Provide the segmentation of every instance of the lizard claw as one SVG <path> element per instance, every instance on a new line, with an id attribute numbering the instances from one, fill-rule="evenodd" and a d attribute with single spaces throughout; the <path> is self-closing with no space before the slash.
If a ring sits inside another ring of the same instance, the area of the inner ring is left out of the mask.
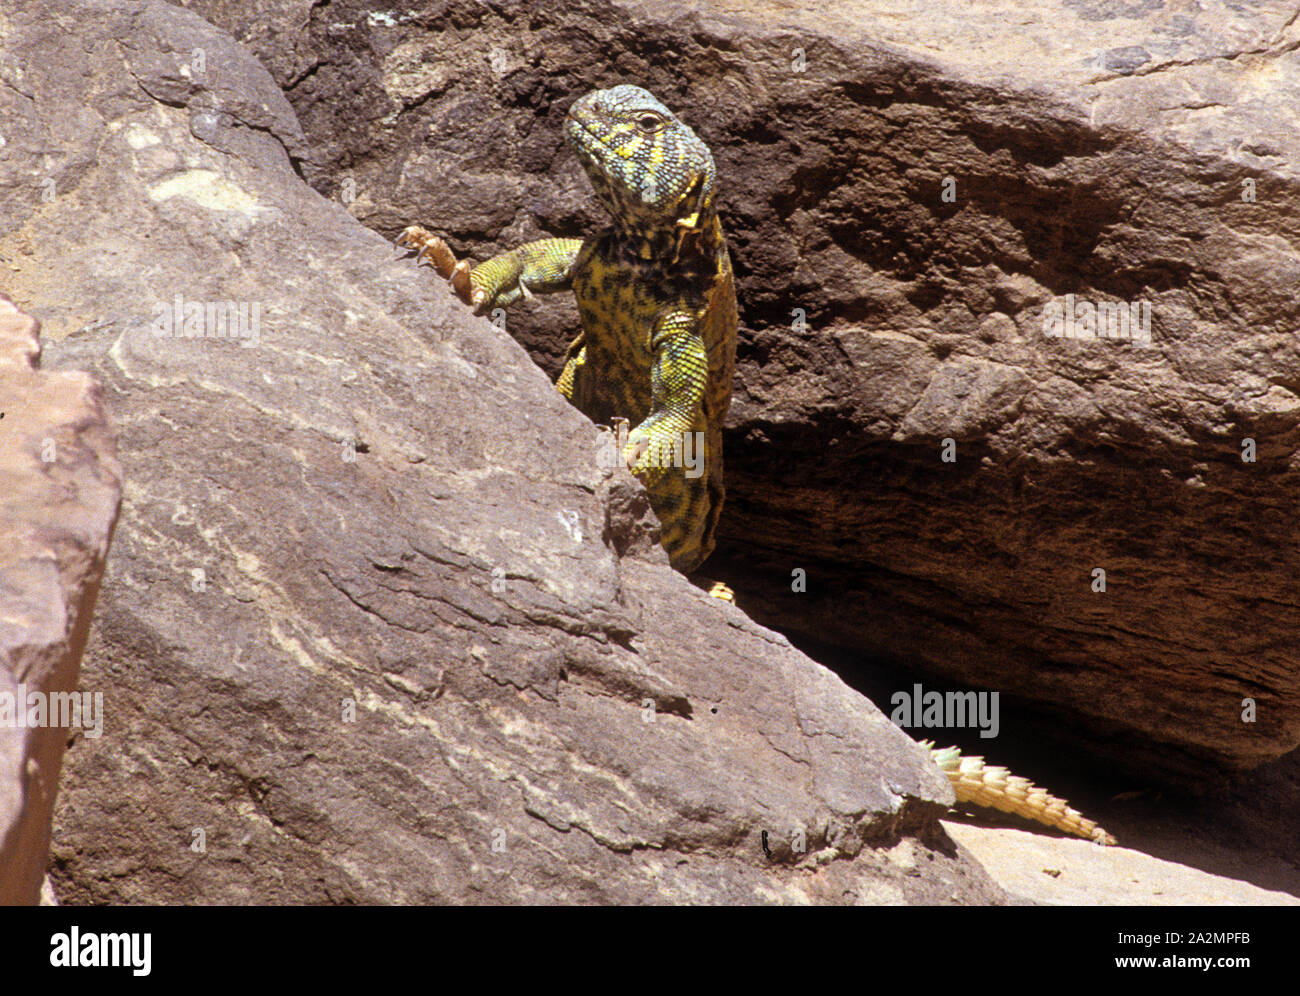
<path id="1" fill-rule="evenodd" d="M 444 240 L 430 233 L 421 226 L 408 226 L 396 240 L 400 246 L 417 250 L 416 255 L 417 264 L 424 263 L 431 265 L 440 276 L 450 281 L 451 288 L 463 302 L 478 307 L 482 302 L 486 294 L 481 290 L 473 290 L 470 279 L 470 267 L 467 261 L 457 261 L 454 253 Z"/>
<path id="2" fill-rule="evenodd" d="M 637 466 L 650 447 L 650 439 L 644 434 L 638 434 L 634 432 L 630 437 L 624 449 L 624 457 L 629 471 L 638 476 L 644 473 L 644 468 L 639 474 Z"/>

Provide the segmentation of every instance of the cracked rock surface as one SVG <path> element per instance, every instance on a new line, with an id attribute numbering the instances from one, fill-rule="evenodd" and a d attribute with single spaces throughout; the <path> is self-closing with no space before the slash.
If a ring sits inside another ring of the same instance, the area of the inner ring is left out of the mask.
<path id="1" fill-rule="evenodd" d="M 627 482 L 603 470 L 601 433 L 563 401 L 522 348 L 488 322 L 468 316 L 435 281 L 299 177 L 310 171 L 293 111 L 263 67 L 228 36 L 186 11 L 152 2 L 67 3 L 55 13 L 0 11 L 7 182 L 0 242 L 6 290 L 43 323 L 50 365 L 93 371 L 117 427 L 125 483 L 122 513 L 82 682 L 105 696 L 105 735 L 75 744 L 59 797 L 51 874 L 61 902 L 219 903 L 586 902 L 1003 902 L 1005 895 L 936 825 L 952 793 L 922 752 L 862 697 L 778 636 L 688 584 L 645 537 Z"/>
<path id="2" fill-rule="evenodd" d="M 253 16 L 234 0 L 190 0 L 257 50 L 294 105 L 317 154 L 303 173 L 323 190 L 355 189 L 352 212 L 389 235 L 418 220 L 477 260 L 541 235 L 580 235 L 603 221 L 559 128 L 569 100 L 617 81 L 646 85 L 698 130 L 717 158 L 721 209 L 735 258 L 742 325 L 726 445 L 728 501 L 711 570 L 743 591 L 747 612 L 829 658 L 870 659 L 933 682 L 997 691 L 1021 710 L 1020 735 L 1143 780 L 1194 786 L 1280 758 L 1300 745 L 1300 548 L 1295 497 L 1300 480 L 1300 177 L 1300 6 L 1208 0 L 1192 5 L 1126 0 L 1003 0 L 982 4 L 837 0 L 808 7 L 755 0 L 703 4 L 582 0 L 559 7 L 453 0 L 376 13 L 360 2 L 277 2 Z M 1050 338 L 1043 317 L 1066 301 L 1148 310 L 1151 341 Z M 512 311 L 509 330 L 553 373 L 577 321 L 570 301 L 546 301 Z M 808 592 L 791 595 L 792 570 L 807 571 Z"/>

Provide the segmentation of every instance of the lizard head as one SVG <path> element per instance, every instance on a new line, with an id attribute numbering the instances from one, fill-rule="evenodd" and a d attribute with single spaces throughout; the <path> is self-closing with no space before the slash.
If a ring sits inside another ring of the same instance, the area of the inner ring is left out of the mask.
<path id="1" fill-rule="evenodd" d="M 627 84 L 591 93 L 570 105 L 565 131 L 598 195 L 619 229 L 636 244 L 642 257 L 669 250 L 676 258 L 684 239 L 714 225 L 713 194 L 715 167 L 710 151 L 692 130 L 646 90 Z"/>

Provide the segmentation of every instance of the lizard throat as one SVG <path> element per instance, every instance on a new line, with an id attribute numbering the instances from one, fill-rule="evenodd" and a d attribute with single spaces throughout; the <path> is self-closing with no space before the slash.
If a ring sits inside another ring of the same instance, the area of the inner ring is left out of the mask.
<path id="1" fill-rule="evenodd" d="M 657 260 L 674 263 L 693 258 L 713 259 L 723 246 L 721 227 L 715 212 L 707 209 L 696 216 L 692 225 L 682 223 L 647 226 L 616 222 L 615 227 L 621 242 L 632 256 L 645 260 Z"/>

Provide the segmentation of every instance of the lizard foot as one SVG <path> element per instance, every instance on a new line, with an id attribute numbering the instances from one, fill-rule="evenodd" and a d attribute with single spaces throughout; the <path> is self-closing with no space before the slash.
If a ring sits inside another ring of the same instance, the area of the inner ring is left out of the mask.
<path id="1" fill-rule="evenodd" d="M 628 434 L 622 455 L 630 472 L 649 488 L 653 487 L 666 476 L 672 468 L 683 468 L 685 458 L 683 438 L 682 434 L 661 429 L 647 430 L 639 425 Z"/>
<path id="2" fill-rule="evenodd" d="M 660 454 L 657 447 L 652 459 L 647 459 L 646 455 L 651 450 L 653 441 L 649 435 L 639 429 L 628 432 L 629 421 L 621 416 L 613 416 L 610 425 L 616 440 L 621 442 L 623 460 L 628 471 L 644 484 L 649 485 L 660 468 L 656 460 Z"/>
<path id="3" fill-rule="evenodd" d="M 487 293 L 481 289 L 476 290 L 471 286 L 469 262 L 463 260 L 458 262 L 449 245 L 441 238 L 432 234 L 422 227 L 413 225 L 406 228 L 397 240 L 399 246 L 416 250 L 417 263 L 428 263 L 444 278 L 449 280 L 453 290 L 464 303 L 476 307 L 482 303 Z"/>
<path id="4" fill-rule="evenodd" d="M 733 590 L 726 584 L 720 581 L 714 581 L 711 585 L 709 592 L 710 597 L 717 598 L 733 604 L 735 603 L 735 595 Z"/>
<path id="5" fill-rule="evenodd" d="M 734 605 L 735 601 L 735 593 L 725 582 L 714 580 L 696 573 L 686 575 L 688 579 L 696 588 L 707 592 L 709 596 Z"/>

